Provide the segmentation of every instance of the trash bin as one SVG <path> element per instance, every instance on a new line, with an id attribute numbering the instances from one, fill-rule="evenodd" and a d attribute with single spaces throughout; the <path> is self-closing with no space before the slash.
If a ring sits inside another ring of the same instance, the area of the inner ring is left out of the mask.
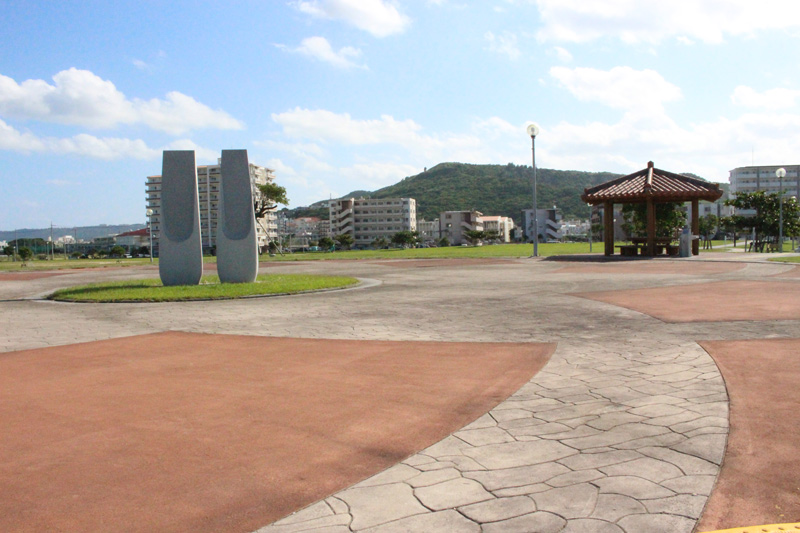
<path id="1" fill-rule="evenodd" d="M 688 227 L 684 227 L 680 236 L 679 241 L 679 257 L 691 257 L 691 251 L 692 235 L 691 235 Z"/>

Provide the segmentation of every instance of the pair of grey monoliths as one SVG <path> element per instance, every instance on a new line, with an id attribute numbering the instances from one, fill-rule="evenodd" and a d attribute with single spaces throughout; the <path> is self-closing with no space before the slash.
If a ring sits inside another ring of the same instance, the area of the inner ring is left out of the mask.
<path id="1" fill-rule="evenodd" d="M 202 247 L 195 151 L 163 151 L 161 198 L 161 228 L 159 242 L 159 275 L 164 286 L 199 284 L 203 271 Z M 245 283 L 255 281 L 258 273 L 258 249 L 249 165 L 246 150 L 222 150 L 218 203 L 216 241 L 217 270 L 221 283 Z M 212 220 L 207 220 L 210 232 Z M 208 194 L 211 203 L 211 190 Z"/>

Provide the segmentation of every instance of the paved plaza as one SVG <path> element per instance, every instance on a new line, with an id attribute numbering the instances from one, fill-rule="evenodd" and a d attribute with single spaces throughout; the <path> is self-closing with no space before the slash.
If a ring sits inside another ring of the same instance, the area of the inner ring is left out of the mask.
<path id="1" fill-rule="evenodd" d="M 790 466 L 800 457 L 800 416 L 798 412 L 800 369 L 794 359 L 800 347 L 800 267 L 752 259 L 756 254 L 708 254 L 699 258 L 601 262 L 532 259 L 421 261 L 327 261 L 263 265 L 261 270 L 352 275 L 364 280 L 360 288 L 294 296 L 211 302 L 152 304 L 62 304 L 40 299 L 56 288 L 94 281 L 157 276 L 151 267 L 98 270 L 28 276 L 0 274 L 0 310 L 3 320 L 0 348 L 0 366 L 18 358 L 21 350 L 50 356 L 75 344 L 140 338 L 138 350 L 144 353 L 153 334 L 203 334 L 348 341 L 349 352 L 358 352 L 358 341 L 394 341 L 402 357 L 392 359 L 399 381 L 407 369 L 421 368 L 419 356 L 436 342 L 480 345 L 489 365 L 494 343 L 555 347 L 542 370 L 531 369 L 517 390 L 431 442 L 354 480 L 327 486 L 323 496 L 306 501 L 286 517 L 249 527 L 226 521 L 226 530 L 272 532 L 381 532 L 430 531 L 651 533 L 699 531 L 800 520 L 800 474 Z M 158 523 L 158 511 L 148 508 L 119 514 L 110 530 L 212 531 L 205 514 L 221 519 L 237 502 L 221 500 L 216 508 L 193 508 L 194 520 Z M 244 432 L 231 445 L 268 453 L 263 443 Z M 416 431 L 412 416 L 392 431 L 400 441 Z M 41 383 L 42 377 L 31 374 L 26 378 L 47 390 L 58 382 Z M 13 482 L 0 475 L 0 492 L 13 492 Z M 355 378 L 368 367 L 355 362 L 347 368 Z M 64 527 L 55 514 L 49 528 Z M 258 502 L 268 517 L 270 501 Z M 0 470 L 14 467 L 6 456 Z M 342 393 L 328 401 L 344 401 Z"/>

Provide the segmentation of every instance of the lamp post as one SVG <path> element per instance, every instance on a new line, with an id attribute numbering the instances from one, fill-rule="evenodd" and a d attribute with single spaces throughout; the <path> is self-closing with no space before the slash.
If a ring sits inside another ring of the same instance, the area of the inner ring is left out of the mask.
<path id="1" fill-rule="evenodd" d="M 587 204 L 587 205 L 589 209 L 588 230 L 589 252 L 592 253 L 592 206 L 591 204 Z"/>
<path id="2" fill-rule="evenodd" d="M 783 252 L 783 194 L 782 185 L 783 179 L 786 175 L 786 171 L 783 167 L 776 170 L 776 175 L 779 179 L 779 236 L 778 240 L 779 252 Z"/>
<path id="3" fill-rule="evenodd" d="M 533 210 L 532 214 L 533 222 L 532 224 L 533 228 L 533 257 L 538 257 L 538 229 L 537 196 L 536 166 L 535 161 L 535 138 L 538 134 L 540 130 L 538 125 L 535 123 L 530 123 L 527 127 L 527 134 L 531 137 L 532 145 L 532 156 L 533 178 L 532 188 L 533 194 Z"/>
<path id="4" fill-rule="evenodd" d="M 152 225 L 152 221 L 153 209 L 147 209 L 146 214 L 148 218 L 148 232 L 150 245 L 149 248 L 150 262 L 153 263 L 153 244 Z"/>

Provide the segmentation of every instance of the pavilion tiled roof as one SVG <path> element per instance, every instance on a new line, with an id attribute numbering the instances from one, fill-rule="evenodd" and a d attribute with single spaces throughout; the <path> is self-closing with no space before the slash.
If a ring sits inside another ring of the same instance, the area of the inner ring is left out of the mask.
<path id="1" fill-rule="evenodd" d="M 699 179 L 681 175 L 655 168 L 651 160 L 646 168 L 628 175 L 604 183 L 590 188 L 586 188 L 581 198 L 585 203 L 596 205 L 604 202 L 629 203 L 647 201 L 648 197 L 658 202 L 682 202 L 696 199 L 701 200 L 714 201 L 722 197 L 722 192 L 718 185 Z"/>

